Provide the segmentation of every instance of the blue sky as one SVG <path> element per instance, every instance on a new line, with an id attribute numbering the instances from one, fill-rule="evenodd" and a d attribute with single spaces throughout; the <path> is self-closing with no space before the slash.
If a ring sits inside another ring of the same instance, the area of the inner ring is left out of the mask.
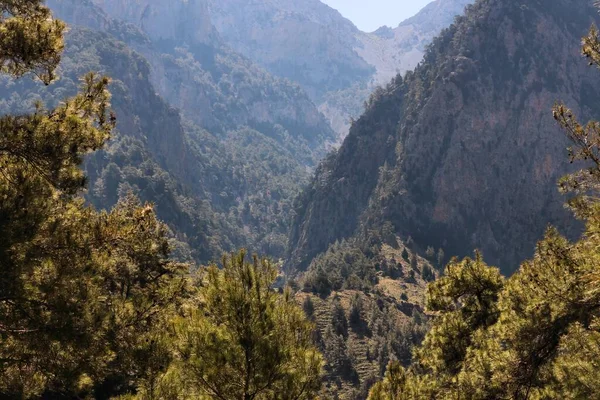
<path id="1" fill-rule="evenodd" d="M 371 32 L 383 25 L 394 27 L 407 18 L 411 17 L 432 0 L 320 0 L 333 8 L 337 9 L 342 15 L 349 19 L 360 29 L 364 31 Z"/>

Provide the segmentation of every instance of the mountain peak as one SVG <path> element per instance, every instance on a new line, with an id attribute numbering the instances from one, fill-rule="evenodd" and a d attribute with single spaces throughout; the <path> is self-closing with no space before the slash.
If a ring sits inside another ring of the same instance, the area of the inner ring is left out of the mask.
<path id="1" fill-rule="evenodd" d="M 386 25 L 384 25 L 379 28 L 373 32 L 373 34 L 383 39 L 393 39 L 395 35 L 394 34 L 394 30 L 390 27 Z"/>

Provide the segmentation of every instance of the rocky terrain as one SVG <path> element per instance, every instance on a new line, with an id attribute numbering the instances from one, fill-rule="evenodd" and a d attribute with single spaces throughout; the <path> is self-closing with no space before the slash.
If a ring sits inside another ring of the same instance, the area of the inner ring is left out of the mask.
<path id="1" fill-rule="evenodd" d="M 560 99 L 573 107 L 585 120 L 597 106 L 600 92 L 594 72 L 577 56 L 580 39 L 597 14 L 586 2 L 572 0 L 560 2 L 533 1 L 529 2 L 488 0 L 478 2 L 428 49 L 422 64 L 404 78 L 399 77 L 372 95 L 365 114 L 354 123 L 342 147 L 321 165 L 312 183 L 299 199 L 290 241 L 291 265 L 303 269 L 332 243 L 388 222 L 401 237 L 412 236 L 422 249 L 431 246 L 445 249 L 446 254 L 464 256 L 479 248 L 490 263 L 498 264 L 506 274 L 515 271 L 519 261 L 531 255 L 536 241 L 550 222 L 573 236 L 578 230 L 570 221 L 554 182 L 567 171 L 566 139 L 552 118 L 551 107 Z"/>

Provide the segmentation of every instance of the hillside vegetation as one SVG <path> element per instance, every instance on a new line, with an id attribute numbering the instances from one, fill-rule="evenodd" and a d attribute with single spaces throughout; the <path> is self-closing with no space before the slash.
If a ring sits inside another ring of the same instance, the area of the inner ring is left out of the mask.
<path id="1" fill-rule="evenodd" d="M 599 109 L 600 35 L 595 25 L 598 9 L 579 0 L 479 0 L 428 48 L 422 65 L 375 91 L 342 146 L 317 163 L 335 136 L 302 87 L 272 75 L 226 45 L 212 23 L 207 0 L 82 0 L 34 0 L 0 1 L 0 399 L 204 400 L 599 399 L 598 362 L 600 355 L 600 122 L 581 123 Z M 331 14 L 313 15 L 311 5 L 280 2 L 311 21 Z M 437 0 L 411 23 L 436 10 L 446 3 Z M 373 34 L 388 39 L 392 33 L 384 28 Z"/>

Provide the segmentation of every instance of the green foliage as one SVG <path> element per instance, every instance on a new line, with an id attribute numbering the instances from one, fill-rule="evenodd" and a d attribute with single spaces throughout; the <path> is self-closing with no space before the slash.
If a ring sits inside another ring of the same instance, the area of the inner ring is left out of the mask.
<path id="1" fill-rule="evenodd" d="M 304 278 L 304 289 L 322 295 L 326 295 L 333 291 L 344 289 L 363 290 L 367 290 L 377 283 L 376 266 L 372 258 L 369 258 L 357 243 L 344 241 L 340 243 L 336 243 L 331 246 L 326 253 L 320 255 L 313 260 Z"/>
<path id="2" fill-rule="evenodd" d="M 311 320 L 314 316 L 315 309 L 314 304 L 310 296 L 307 296 L 304 301 L 303 304 L 303 309 L 305 313 L 306 316 Z"/>
<path id="3" fill-rule="evenodd" d="M 422 266 L 421 277 L 427 282 L 433 281 L 435 279 L 435 275 L 432 269 L 429 265 L 426 264 Z"/>
<path id="4" fill-rule="evenodd" d="M 65 29 L 64 23 L 58 20 L 53 20 L 49 9 L 43 5 L 43 0 L 9 0 L 0 2 L 0 8 L 3 17 L 0 23 L 0 71 L 18 77 L 28 73 L 34 73 L 46 84 L 50 83 L 55 77 L 55 70 L 59 62 L 63 48 L 63 33 Z"/>
<path id="5" fill-rule="evenodd" d="M 476 254 L 476 259 L 465 258 L 461 263 L 455 260 L 447 266 L 445 276 L 429 285 L 427 293 L 427 306 L 430 311 L 440 313 L 438 318 L 434 320 L 432 327 L 423 344 L 417 353 L 417 358 L 421 367 L 438 375 L 455 373 L 459 371 L 466 354 L 466 350 L 472 342 L 472 336 L 477 330 L 485 328 L 495 323 L 498 316 L 497 303 L 498 295 L 504 286 L 504 281 L 497 269 L 488 267 L 482 260 L 480 254 Z"/>
<path id="6" fill-rule="evenodd" d="M 366 311 L 363 299 L 361 295 L 357 293 L 352 299 L 351 301 L 349 319 L 349 324 L 353 331 L 360 335 L 369 334 L 368 324 L 366 320 L 364 315 Z"/>
<path id="7" fill-rule="evenodd" d="M 338 376 L 348 381 L 355 382 L 358 380 L 358 376 L 349 353 L 347 342 L 343 335 L 336 333 L 333 327 L 329 326 L 325 331 L 323 341 L 325 345 L 324 352 L 325 358 L 328 360 L 327 365 L 328 372 L 333 375 Z"/>
<path id="8" fill-rule="evenodd" d="M 402 254 L 401 255 L 403 259 L 407 262 L 409 261 L 409 254 L 406 248 L 407 247 L 403 248 Z"/>
<path id="9" fill-rule="evenodd" d="M 109 212 L 97 212 L 86 206 L 78 195 L 87 180 L 79 166 L 86 154 L 101 147 L 114 128 L 114 118 L 109 111 L 108 79 L 89 74 L 83 79 L 81 92 L 49 111 L 39 104 L 33 114 L 7 115 L 0 119 L 0 263 L 0 393 L 2 397 L 18 398 L 106 396 L 130 390 L 140 381 L 164 368 L 168 362 L 160 331 L 175 313 L 186 290 L 185 266 L 168 260 L 170 249 L 165 226 L 157 220 L 151 205 L 143 205 L 130 196 Z M 63 24 L 50 18 L 50 12 L 38 1 L 0 2 L 0 7 L 7 18 L 2 20 L 0 55 L 3 61 L 3 71 L 18 76 L 32 71 L 47 83 L 52 78 L 61 53 Z"/>
<path id="10" fill-rule="evenodd" d="M 410 258 L 410 264 L 412 272 L 418 271 L 418 260 L 416 255 L 415 252 L 412 252 Z"/>
<path id="11" fill-rule="evenodd" d="M 191 398 L 204 397 L 218 399 L 313 399 L 320 386 L 321 357 L 312 343 L 312 324 L 306 321 L 304 314 L 287 289 L 282 295 L 272 289 L 278 272 L 270 261 L 255 256 L 251 262 L 247 262 L 245 251 L 223 258 L 223 269 L 213 265 L 205 270 L 198 296 L 199 307 L 176 324 L 178 368 L 181 370 L 174 375 L 183 377 L 181 383 Z"/>
<path id="12" fill-rule="evenodd" d="M 341 304 L 339 298 L 335 298 L 332 305 L 331 320 L 331 327 L 336 335 L 343 337 L 345 340 L 348 336 L 348 322 L 345 310 Z"/>

